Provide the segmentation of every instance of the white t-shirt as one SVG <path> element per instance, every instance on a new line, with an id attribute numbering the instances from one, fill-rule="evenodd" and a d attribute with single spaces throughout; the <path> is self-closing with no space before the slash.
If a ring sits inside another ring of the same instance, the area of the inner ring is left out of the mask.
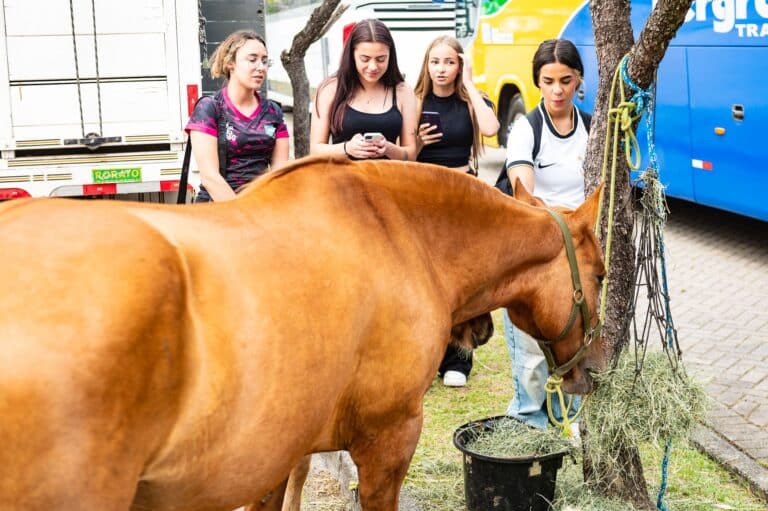
<path id="1" fill-rule="evenodd" d="M 543 103 L 537 106 L 538 113 L 543 119 L 539 150 L 534 162 L 532 158 L 534 143 L 534 130 L 526 117 L 521 117 L 512 125 L 507 139 L 506 168 L 519 164 L 527 164 L 533 166 L 534 174 L 534 195 L 540 198 L 549 206 L 560 206 L 575 209 L 585 200 L 584 185 L 583 164 L 587 145 L 588 131 L 581 116 L 574 111 L 575 120 L 573 131 L 563 136 L 555 130 L 550 118 L 543 110 Z"/>

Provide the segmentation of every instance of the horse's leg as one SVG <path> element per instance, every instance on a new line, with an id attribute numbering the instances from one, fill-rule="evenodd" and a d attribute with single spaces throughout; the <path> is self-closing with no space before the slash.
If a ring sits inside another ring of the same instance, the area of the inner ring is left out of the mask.
<path id="1" fill-rule="evenodd" d="M 251 504 L 245 507 L 245 511 L 300 511 L 301 507 L 301 496 L 303 487 L 309 471 L 310 465 L 311 455 L 307 455 L 301 459 L 299 463 L 293 468 L 288 479 L 282 482 L 280 485 L 259 501 Z"/>
<path id="2" fill-rule="evenodd" d="M 301 503 L 302 491 L 310 469 L 311 455 L 307 455 L 293 468 L 290 474 L 282 506 L 282 511 L 300 511 L 301 507 Z"/>
<path id="3" fill-rule="evenodd" d="M 350 447 L 350 453 L 358 468 L 360 502 L 363 511 L 398 511 L 399 492 L 417 444 L 422 424 L 422 416 L 420 412 L 418 416 L 388 424 L 385 429 L 365 430 L 365 441 Z"/>
<path id="4" fill-rule="evenodd" d="M 281 511 L 284 496 L 288 480 L 287 477 L 283 482 L 258 501 L 252 503 L 245 507 L 245 511 Z"/>

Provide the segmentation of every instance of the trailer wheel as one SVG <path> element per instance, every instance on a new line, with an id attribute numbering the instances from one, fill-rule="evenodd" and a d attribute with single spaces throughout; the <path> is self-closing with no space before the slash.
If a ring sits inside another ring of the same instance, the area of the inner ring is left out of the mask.
<path id="1" fill-rule="evenodd" d="M 498 135 L 499 145 L 505 147 L 506 147 L 508 132 L 512 123 L 520 117 L 526 114 L 524 102 L 520 93 L 516 92 L 509 100 L 500 120 L 500 127 Z"/>

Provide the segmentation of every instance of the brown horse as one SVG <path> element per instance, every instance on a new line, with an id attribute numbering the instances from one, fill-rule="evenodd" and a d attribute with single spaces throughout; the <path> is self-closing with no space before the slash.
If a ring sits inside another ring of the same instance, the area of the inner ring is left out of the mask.
<path id="1" fill-rule="evenodd" d="M 441 168 L 398 162 L 351 163 L 333 159 L 304 159 L 258 180 L 232 202 L 186 206 L 167 206 L 43 199 L 0 206 L 0 280 L 5 288 L 0 304 L 0 509 L 159 510 L 225 510 L 264 499 L 263 509 L 280 509 L 279 496 L 291 469 L 306 453 L 347 449 L 358 466 L 360 499 L 364 509 L 396 511 L 398 494 L 421 430 L 423 397 L 434 376 L 452 328 L 506 304 L 516 324 L 538 338 L 558 338 L 572 310 L 572 283 L 560 229 L 547 211 L 518 202 L 473 179 Z M 579 273 L 592 317 L 603 264 L 591 227 L 598 206 L 594 197 L 565 218 L 573 236 Z M 590 371 L 603 367 L 598 339 L 565 377 L 564 389 L 581 394 L 591 389 Z M 584 323 L 579 321 L 553 349 L 560 364 L 582 346 Z M 483 336 L 467 335 L 469 343 L 480 342 Z"/>

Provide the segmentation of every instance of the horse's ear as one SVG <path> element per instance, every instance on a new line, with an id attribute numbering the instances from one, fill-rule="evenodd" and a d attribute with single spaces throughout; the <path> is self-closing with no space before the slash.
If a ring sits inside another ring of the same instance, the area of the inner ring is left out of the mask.
<path id="1" fill-rule="evenodd" d="M 517 200 L 530 205 L 541 207 L 545 207 L 545 203 L 540 199 L 530 194 L 530 193 L 522 182 L 519 177 L 516 177 L 513 186 L 513 197 Z"/>
<path id="2" fill-rule="evenodd" d="M 597 187 L 589 198 L 587 198 L 583 204 L 577 208 L 573 215 L 574 218 L 590 226 L 594 226 L 601 203 L 602 192 L 604 184 L 602 181 Z"/>

